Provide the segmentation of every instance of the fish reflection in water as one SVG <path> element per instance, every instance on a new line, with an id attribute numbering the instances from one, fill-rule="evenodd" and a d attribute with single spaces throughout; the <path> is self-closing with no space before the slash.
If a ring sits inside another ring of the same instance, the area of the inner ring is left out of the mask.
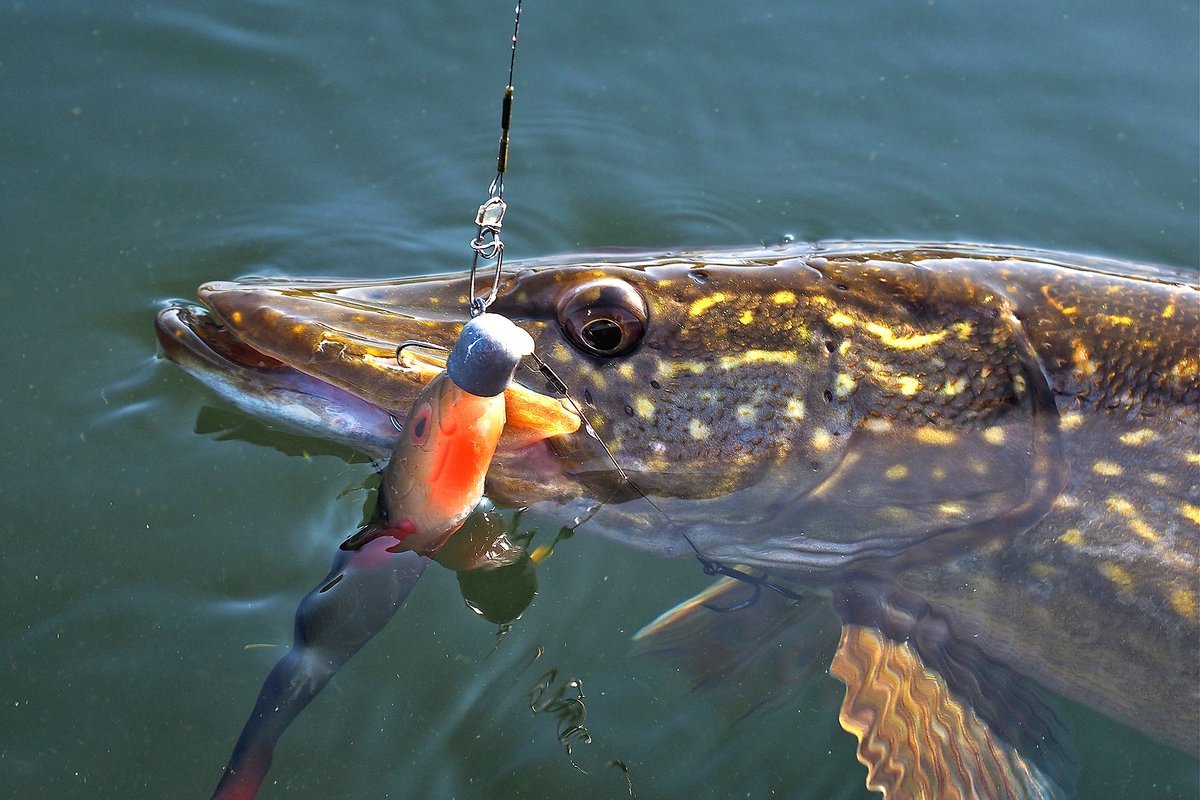
<path id="1" fill-rule="evenodd" d="M 838 720 L 857 740 L 869 787 L 892 797 L 1067 797 L 1075 780 L 1052 695 L 1064 695 L 1194 757 L 1200 749 L 1200 637 L 1197 604 L 1197 540 L 1200 533 L 1200 309 L 1196 277 L 1162 268 L 1044 251 L 965 245 L 831 243 L 703 253 L 593 254 L 512 265 L 492 308 L 528 331 L 630 478 L 624 485 L 586 431 L 501 443 L 488 476 L 488 496 L 558 525 L 605 506 L 582 530 L 660 556 L 697 557 L 787 588 L 796 598 L 769 589 L 747 604 L 745 581 L 726 579 L 646 627 L 638 645 L 678 661 L 697 682 L 720 680 L 766 654 L 762 640 L 787 640 L 794 675 L 825 667 L 847 687 Z M 205 309 L 181 307 L 161 313 L 158 327 L 166 355 L 239 408 L 380 456 L 396 437 L 383 422 L 404 411 L 424 380 L 394 362 L 396 343 L 412 339 L 448 344 L 463 322 L 465 279 L 445 276 L 376 282 L 251 280 L 202 286 Z"/>

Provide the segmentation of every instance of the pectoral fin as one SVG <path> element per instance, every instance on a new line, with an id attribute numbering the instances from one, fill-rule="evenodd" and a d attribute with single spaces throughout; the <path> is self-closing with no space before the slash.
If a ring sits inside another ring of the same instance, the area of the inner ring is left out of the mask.
<path id="1" fill-rule="evenodd" d="M 804 686 L 808 677 L 822 671 L 831 654 L 839 623 L 824 596 L 808 595 L 797 601 L 765 589 L 756 594 L 750 584 L 729 578 L 720 578 L 698 595 L 669 610 L 635 634 L 635 654 L 653 657 L 684 673 L 696 692 L 719 692 L 724 688 L 735 687 L 723 708 L 735 723 L 760 707 L 780 705 Z"/>
<path id="2" fill-rule="evenodd" d="M 840 643 L 829 672 L 848 687 L 839 715 L 842 727 L 859 739 L 858 758 L 867 768 L 866 788 L 880 792 L 890 800 L 954 800 L 972 798 L 983 800 L 1056 800 L 1067 795 L 1036 763 L 1002 737 L 978 715 L 973 707 L 949 688 L 943 674 L 928 667 L 912 644 L 893 641 L 875 628 L 849 623 L 843 627 Z"/>

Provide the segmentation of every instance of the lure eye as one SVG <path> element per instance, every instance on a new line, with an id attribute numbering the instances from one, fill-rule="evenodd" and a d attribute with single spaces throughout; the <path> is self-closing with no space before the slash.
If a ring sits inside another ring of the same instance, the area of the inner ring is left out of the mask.
<path id="1" fill-rule="evenodd" d="M 408 435 L 412 443 L 417 446 L 423 446 L 428 439 L 432 428 L 432 406 L 425 402 L 414 414 L 408 425 Z"/>
<path id="2" fill-rule="evenodd" d="M 589 355 L 605 358 L 624 356 L 636 349 L 644 337 L 647 314 L 645 300 L 630 284 L 614 279 L 602 279 L 589 282 L 573 288 L 565 294 L 558 306 L 558 317 L 561 328 L 575 346 Z"/>

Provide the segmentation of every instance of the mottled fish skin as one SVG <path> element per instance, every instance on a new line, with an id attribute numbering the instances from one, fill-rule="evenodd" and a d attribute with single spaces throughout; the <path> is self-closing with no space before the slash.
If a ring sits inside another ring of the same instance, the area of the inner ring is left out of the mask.
<path id="1" fill-rule="evenodd" d="M 1197 544 L 1200 527 L 1200 387 L 1197 334 L 1200 329 L 1200 293 L 1177 276 L 1108 271 L 1101 265 L 1072 268 L 1017 253 L 980 257 L 933 249 L 841 254 L 831 252 L 760 266 L 699 259 L 685 268 L 651 267 L 636 278 L 651 308 L 646 348 L 594 370 L 571 370 L 579 356 L 557 343 L 550 351 L 570 386 L 591 399 L 592 419 L 623 465 L 707 554 L 780 572 L 828 567 L 796 533 L 830 542 L 902 535 L 909 550 L 876 558 L 842 557 L 831 570 L 879 574 L 940 609 L 950 630 L 976 640 L 989 654 L 1049 687 L 1195 755 L 1200 749 L 1200 658 L 1197 603 Z M 1052 415 L 1014 412 L 1033 381 L 1048 388 Z M 967 530 L 971 537 L 951 537 L 949 552 L 925 532 Z M 830 503 L 817 496 L 858 493 L 852 501 Z M 644 529 L 621 538 L 644 545 Z M 854 580 L 830 575 L 830 585 Z"/>
<path id="2" fill-rule="evenodd" d="M 697 547 L 713 560 L 750 565 L 836 598 L 858 593 L 842 610 L 860 623 L 907 635 L 902 619 L 916 602 L 927 605 L 949 635 L 968 637 L 991 659 L 1193 755 L 1200 751 L 1200 621 L 1197 608 L 1197 553 L 1200 534 L 1200 302 L 1196 276 L 1100 259 L 1021 249 L 960 245 L 830 243 L 711 253 L 601 255 L 513 266 L 493 307 L 533 334 L 539 354 L 557 371 L 637 487 L 654 501 L 611 502 L 586 528 L 651 553 L 687 556 Z M 248 346 L 385 408 L 404 407 L 415 390 L 395 369 L 394 344 L 407 338 L 450 342 L 464 317 L 466 281 L 446 277 L 377 283 L 225 284 L 201 291 L 214 313 Z M 613 497 L 614 477 L 586 435 L 557 436 L 544 450 L 498 451 L 488 492 L 561 518 Z M 644 333 L 629 352 L 608 358 L 587 353 L 559 319 L 565 303 L 598 282 L 620 282 L 644 302 Z"/>

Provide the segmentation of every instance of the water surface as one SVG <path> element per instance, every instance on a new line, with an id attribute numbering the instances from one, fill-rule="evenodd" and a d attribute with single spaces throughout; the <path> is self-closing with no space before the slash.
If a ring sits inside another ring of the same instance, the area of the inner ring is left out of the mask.
<path id="1" fill-rule="evenodd" d="M 204 797 L 214 784 L 263 677 L 290 638 L 294 604 L 325 572 L 333 547 L 360 521 L 370 464 L 239 417 L 154 355 L 153 311 L 205 280 L 253 274 L 388 276 L 464 268 L 473 215 L 491 179 L 512 6 L 507 3 L 261 2 L 10 2 L 0 9 L 0 285 L 4 347 L 0 616 L 0 783 L 11 798 Z M 890 238 L 1006 242 L 1196 267 L 1200 138 L 1199 24 L 1196 3 L 1040 3 L 532 2 L 522 28 L 505 235 L 511 258 L 610 246 L 678 247 L 824 238 Z M 694 562 L 652 562 L 580 533 L 541 568 L 541 595 L 498 649 L 493 629 L 464 610 L 451 573 L 431 570 L 393 625 L 358 656 L 285 738 L 265 798 L 628 797 L 621 759 L 638 798 L 867 797 L 851 738 L 835 724 L 842 686 L 822 675 L 735 723 L 770 687 L 750 683 L 722 697 L 688 695 L 685 683 L 628 658 L 630 633 L 707 582 Z M 1080 797 L 1195 797 L 1197 763 L 1084 710 L 1064 705 L 1081 765 Z M 594 744 L 576 751 L 587 776 L 568 763 L 549 715 L 531 715 L 525 694 L 545 667 L 583 681 Z M 546 651 L 538 667 L 519 669 L 537 645 Z"/>

